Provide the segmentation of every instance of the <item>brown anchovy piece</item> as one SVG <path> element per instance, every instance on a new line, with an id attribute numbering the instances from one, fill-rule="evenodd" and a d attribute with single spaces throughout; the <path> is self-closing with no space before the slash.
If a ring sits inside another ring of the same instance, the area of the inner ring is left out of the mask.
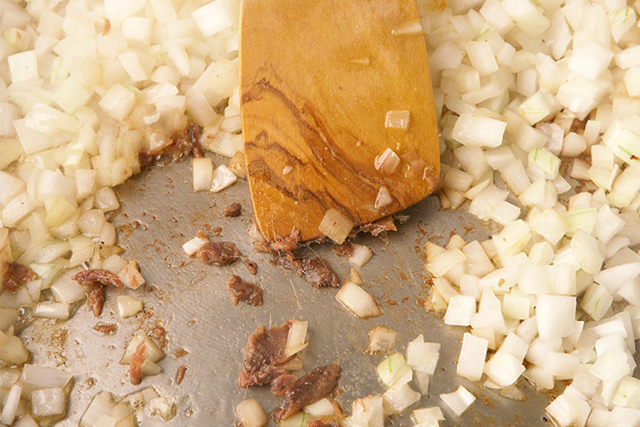
<path id="1" fill-rule="evenodd" d="M 105 285 L 111 285 L 115 286 L 120 290 L 123 285 L 118 276 L 108 270 L 98 269 L 89 269 L 77 273 L 70 278 L 83 286 L 92 286 L 98 284 Z"/>

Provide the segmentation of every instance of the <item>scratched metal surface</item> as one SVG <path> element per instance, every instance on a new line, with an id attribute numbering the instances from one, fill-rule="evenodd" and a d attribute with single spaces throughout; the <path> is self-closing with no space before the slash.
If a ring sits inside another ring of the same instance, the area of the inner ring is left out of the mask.
<path id="1" fill-rule="evenodd" d="M 127 320 L 119 319 L 115 306 L 116 292 L 110 289 L 103 315 L 97 320 L 83 304 L 71 320 L 63 323 L 39 322 L 25 331 L 27 346 L 39 349 L 34 355 L 35 362 L 64 368 L 75 373 L 75 385 L 71 394 L 70 415 L 60 426 L 75 426 L 94 394 L 104 390 L 122 396 L 147 386 L 154 386 L 161 394 L 176 398 L 177 415 L 167 426 L 229 426 L 233 424 L 233 406 L 245 398 L 254 397 L 268 412 L 280 403 L 266 388 L 239 389 L 236 384 L 247 338 L 259 324 L 275 325 L 292 318 L 309 321 L 309 346 L 302 354 L 305 371 L 321 365 L 338 362 L 343 368 L 339 384 L 342 393 L 338 399 L 344 409 L 350 411 L 352 400 L 385 391 L 376 378 L 375 367 L 384 356 L 364 354 L 369 329 L 377 324 L 397 330 L 399 337 L 396 349 L 404 353 L 407 343 L 421 333 L 429 340 L 443 343 L 438 369 L 431 382 L 430 391 L 414 408 L 441 404 L 438 395 L 463 384 L 478 397 L 473 407 L 457 421 L 446 409 L 447 425 L 509 425 L 538 426 L 549 425 L 543 419 L 547 396 L 537 394 L 524 380 L 520 384 L 527 397 L 524 403 L 506 400 L 474 383 L 457 378 L 454 372 L 463 328 L 446 327 L 442 321 L 423 309 L 419 301 L 426 296 L 421 247 L 429 236 L 442 243 L 452 230 L 468 238 L 484 238 L 489 230 L 458 212 L 440 211 L 437 199 L 432 197 L 407 210 L 410 220 L 386 239 L 363 236 L 357 240 L 373 248 L 376 256 L 360 270 L 368 291 L 376 298 L 385 314 L 371 321 L 357 319 L 337 303 L 334 289 L 315 290 L 295 276 L 269 264 L 267 255 L 254 252 L 247 233 L 252 217 L 248 187 L 244 180 L 218 195 L 192 192 L 189 161 L 149 169 L 117 189 L 122 206 L 113 219 L 119 231 L 119 244 L 126 249 L 124 256 L 138 261 L 148 284 L 144 290 L 130 293 L 144 300 L 145 312 Z M 132 386 L 127 379 L 127 367 L 118 363 L 127 342 L 136 331 L 150 329 L 159 323 L 168 331 L 167 358 L 160 362 L 162 374 L 144 379 L 139 387 Z M 222 228 L 221 239 L 235 242 L 243 254 L 258 264 L 258 275 L 252 278 L 242 263 L 226 267 L 208 266 L 185 257 L 180 246 L 199 230 L 209 231 L 218 226 Z M 264 306 L 231 305 L 225 282 L 234 273 L 248 280 L 256 280 L 264 289 Z M 332 254 L 327 245 L 315 245 L 307 249 L 325 256 L 341 277 L 347 277 L 349 262 Z M 240 218 L 223 218 L 222 209 L 233 201 L 240 201 L 244 209 Z M 100 336 L 92 328 L 98 321 L 117 323 L 116 335 Z M 408 410 L 405 415 L 390 418 L 387 424 L 399 427 L 411 426 Z M 181 365 L 187 366 L 186 376 L 180 386 L 175 383 L 176 372 Z M 188 355 L 176 359 L 172 354 L 179 349 L 188 350 Z M 142 426 L 164 425 L 159 420 L 146 420 Z"/>

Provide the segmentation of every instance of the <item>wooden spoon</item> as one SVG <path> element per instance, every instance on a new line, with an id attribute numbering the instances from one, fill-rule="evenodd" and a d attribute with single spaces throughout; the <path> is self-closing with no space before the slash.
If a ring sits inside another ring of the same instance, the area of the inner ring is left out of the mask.
<path id="1" fill-rule="evenodd" d="M 363 1 L 325 0 L 243 0 L 241 20 L 240 51 L 240 80 L 242 125 L 248 176 L 256 220 L 261 232 L 269 242 L 294 239 L 303 241 L 322 237 L 318 227 L 326 213 L 333 208 L 351 220 L 356 227 L 395 213 L 423 199 L 435 189 L 439 178 L 439 147 L 433 96 L 425 46 L 416 0 L 369 0 Z M 402 129 L 402 119 L 408 116 L 408 128 Z"/>

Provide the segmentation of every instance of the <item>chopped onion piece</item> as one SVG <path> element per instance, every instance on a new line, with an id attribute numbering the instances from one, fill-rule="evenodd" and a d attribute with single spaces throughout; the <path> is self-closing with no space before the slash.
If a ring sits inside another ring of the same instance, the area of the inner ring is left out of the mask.
<path id="1" fill-rule="evenodd" d="M 393 330 L 383 327 L 377 326 L 369 330 L 369 343 L 366 350 L 369 353 L 387 352 L 393 349 L 397 340 L 397 332 Z"/>
<path id="2" fill-rule="evenodd" d="M 117 300 L 118 312 L 121 318 L 126 318 L 132 316 L 142 311 L 143 307 L 142 302 L 139 300 L 130 296 L 122 295 L 118 295 Z"/>
<path id="3" fill-rule="evenodd" d="M 56 301 L 62 303 L 71 304 L 85 299 L 86 293 L 84 288 L 73 280 L 70 277 L 78 271 L 72 270 L 69 272 L 65 272 L 53 282 L 50 288 Z"/>
<path id="4" fill-rule="evenodd" d="M 196 254 L 196 252 L 206 244 L 210 241 L 207 236 L 203 232 L 198 232 L 198 234 L 192 239 L 182 245 L 182 247 L 186 255 L 190 257 Z"/>
<path id="5" fill-rule="evenodd" d="M 391 387 L 408 383 L 412 378 L 412 370 L 400 353 L 393 353 L 378 364 L 376 369 L 379 377 L 383 384 L 388 387 Z"/>
<path id="6" fill-rule="evenodd" d="M 388 175 L 393 174 L 398 168 L 400 164 L 400 159 L 398 155 L 391 148 L 387 148 L 379 155 L 375 157 L 374 161 L 374 165 L 375 169 L 380 171 Z"/>
<path id="7" fill-rule="evenodd" d="M 410 112 L 407 110 L 391 110 L 387 111 L 385 119 L 385 128 L 401 129 L 405 130 L 409 128 Z"/>
<path id="8" fill-rule="evenodd" d="M 105 212 L 117 210 L 120 206 L 116 193 L 112 189 L 108 187 L 103 187 L 95 193 L 95 206 Z"/>
<path id="9" fill-rule="evenodd" d="M 144 277 L 139 273 L 137 262 L 134 260 L 130 260 L 127 264 L 118 274 L 119 279 L 121 280 L 123 285 L 127 287 L 132 289 L 136 289 L 143 285 L 145 281 Z"/>
<path id="10" fill-rule="evenodd" d="M 140 332 L 131 339 L 120 362 L 122 364 L 129 364 L 132 356 L 135 352 L 139 344 L 144 341 L 146 349 L 146 361 L 154 362 L 154 363 L 164 358 L 165 354 L 159 346 L 150 338 L 142 332 Z"/>
<path id="11" fill-rule="evenodd" d="M 353 250 L 352 254 L 348 259 L 352 264 L 358 267 L 361 267 L 367 263 L 373 256 L 373 251 L 369 247 L 362 245 L 353 243 L 352 246 Z"/>
<path id="12" fill-rule="evenodd" d="M 452 137 L 457 141 L 464 145 L 474 147 L 498 147 L 502 142 L 507 123 L 493 118 L 479 115 L 475 113 L 464 113 L 458 118 L 452 131 Z"/>
<path id="13" fill-rule="evenodd" d="M 374 207 L 375 209 L 379 209 L 389 205 L 393 200 L 393 199 L 390 194 L 388 189 L 384 186 L 381 186 L 377 195 L 374 203 Z"/>
<path id="14" fill-rule="evenodd" d="M 237 177 L 228 167 L 224 165 L 219 165 L 213 172 L 213 176 L 210 191 L 215 192 L 219 192 L 232 185 L 237 181 Z"/>
<path id="15" fill-rule="evenodd" d="M 465 333 L 463 337 L 462 345 L 458 359 L 457 370 L 457 375 L 464 377 L 472 381 L 480 381 L 484 370 L 485 360 L 489 343 L 486 339 L 467 333 Z"/>
<path id="16" fill-rule="evenodd" d="M 383 401 L 381 395 L 374 395 L 359 399 L 356 399 L 352 404 L 352 415 L 343 420 L 343 424 L 350 427 L 384 427 Z"/>
<path id="17" fill-rule="evenodd" d="M 538 330 L 541 338 L 545 340 L 556 338 L 563 338 L 568 336 L 574 331 L 575 327 L 576 298 L 570 296 L 548 295 L 539 295 L 537 298 L 536 315 Z"/>
<path id="18" fill-rule="evenodd" d="M 433 407 L 421 408 L 411 411 L 411 418 L 412 422 L 416 425 L 420 425 L 424 424 L 428 426 L 432 425 L 435 426 L 439 426 L 438 422 L 445 420 L 445 418 L 440 407 L 435 406 Z"/>
<path id="19" fill-rule="evenodd" d="M 411 21 L 407 22 L 396 28 L 392 29 L 391 33 L 394 35 L 415 35 L 422 34 L 423 30 L 421 22 L 418 20 L 416 21 Z"/>
<path id="20" fill-rule="evenodd" d="M 354 283 L 347 280 L 336 294 L 336 299 L 357 316 L 361 318 L 376 317 L 382 315 L 382 310 L 378 307 L 374 298 L 361 287 Z"/>
<path id="21" fill-rule="evenodd" d="M 488 377 L 499 387 L 505 387 L 515 383 L 522 373 L 524 373 L 525 368 L 520 361 L 514 356 L 503 351 L 499 351 L 493 355 L 485 365 L 484 370 Z"/>
<path id="22" fill-rule="evenodd" d="M 450 393 L 440 394 L 440 397 L 447 406 L 454 414 L 457 418 L 458 417 L 463 414 L 471 405 L 476 400 L 475 396 L 468 391 L 465 387 L 459 386 L 455 391 Z"/>
<path id="23" fill-rule="evenodd" d="M 306 348 L 308 344 L 305 340 L 307 331 L 308 321 L 302 321 L 304 322 L 293 320 L 289 330 L 287 342 L 285 348 L 285 356 L 289 357 L 297 353 Z"/>
<path id="24" fill-rule="evenodd" d="M 407 345 L 407 363 L 412 369 L 432 375 L 434 374 L 438 362 L 440 349 L 441 345 L 438 343 L 424 342 L 424 338 L 422 334 Z"/>
<path id="25" fill-rule="evenodd" d="M 402 413 L 410 406 L 417 402 L 421 398 L 421 394 L 410 387 L 408 383 L 398 384 L 388 389 L 383 395 L 383 413 L 386 415 L 393 415 Z"/>
<path id="26" fill-rule="evenodd" d="M 53 388 L 45 388 L 36 390 L 30 394 L 31 408 L 32 413 L 35 418 L 61 417 L 66 414 L 67 406 L 67 395 L 63 389 L 59 387 L 55 387 Z"/>
<path id="27" fill-rule="evenodd" d="M 111 393 L 107 392 L 99 392 L 93 399 L 83 415 L 79 424 L 82 427 L 91 427 L 95 425 L 101 417 L 109 414 L 115 407 Z"/>
<path id="28" fill-rule="evenodd" d="M 41 303 L 37 304 L 33 313 L 34 316 L 48 318 L 64 320 L 69 318 L 70 314 L 70 308 L 69 304 L 60 302 L 61 303 Z"/>
<path id="29" fill-rule="evenodd" d="M 213 164 L 211 158 L 198 158 L 194 157 L 192 160 L 193 180 L 193 190 L 197 192 L 198 191 L 203 191 L 208 190 L 211 186 L 213 178 Z"/>
<path id="30" fill-rule="evenodd" d="M 327 398 L 323 398 L 315 402 L 304 407 L 304 412 L 308 414 L 313 417 L 333 416 L 336 412 L 334 406 L 331 401 Z"/>
<path id="31" fill-rule="evenodd" d="M 246 427 L 264 427 L 267 423 L 267 418 L 266 414 L 258 402 L 254 399 L 247 399 L 236 405 L 235 412 L 237 421 L 242 425 Z"/>
<path id="32" fill-rule="evenodd" d="M 10 389 L 5 399 L 0 419 L 4 425 L 9 425 L 13 424 L 17 412 L 22 390 L 22 385 L 18 384 L 14 384 Z"/>
<path id="33" fill-rule="evenodd" d="M 472 317 L 476 311 L 476 299 L 474 296 L 460 295 L 456 295 L 450 299 L 444 318 L 444 323 L 448 325 L 463 326 L 470 326 Z"/>
<path id="34" fill-rule="evenodd" d="M 318 226 L 318 230 L 337 244 L 342 244 L 353 228 L 354 224 L 348 217 L 335 209 L 331 208 L 325 214 L 322 220 Z"/>

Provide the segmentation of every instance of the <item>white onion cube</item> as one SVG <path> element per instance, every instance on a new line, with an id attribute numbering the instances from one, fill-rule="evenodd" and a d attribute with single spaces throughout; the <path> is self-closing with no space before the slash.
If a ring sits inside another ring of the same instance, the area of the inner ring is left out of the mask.
<path id="1" fill-rule="evenodd" d="M 457 390 L 450 393 L 440 394 L 440 397 L 447 406 L 453 412 L 455 416 L 459 416 L 463 414 L 471 405 L 476 400 L 475 396 L 471 393 L 463 386 L 459 386 Z"/>
<path id="2" fill-rule="evenodd" d="M 228 167 L 224 165 L 220 165 L 214 170 L 213 175 L 210 191 L 215 192 L 219 192 L 232 185 L 237 181 L 237 177 Z"/>
<path id="3" fill-rule="evenodd" d="M 576 298 L 571 296 L 545 295 L 537 295 L 536 316 L 539 334 L 542 340 L 549 340 L 555 338 L 563 338 L 569 336 L 574 331 L 575 327 Z"/>
<path id="4" fill-rule="evenodd" d="M 472 317 L 476 311 L 476 300 L 474 296 L 458 295 L 450 299 L 444 319 L 445 324 L 457 326 L 470 326 Z"/>
<path id="5" fill-rule="evenodd" d="M 230 6 L 226 0 L 214 0 L 195 10 L 191 15 L 198 28 L 205 37 L 209 37 L 213 35 L 229 28 L 234 24 L 234 18 L 231 13 Z"/>
<path id="6" fill-rule="evenodd" d="M 472 381 L 480 381 L 483 373 L 489 341 L 485 339 L 465 332 L 463 339 L 457 366 L 457 375 L 464 377 Z"/>
<path id="7" fill-rule="evenodd" d="M 457 141 L 464 145 L 478 147 L 496 147 L 502 144 L 504 133 L 506 129 L 507 123 L 503 121 L 473 113 L 463 113 L 456 121 L 451 136 Z"/>
<path id="8" fill-rule="evenodd" d="M 7 57 L 11 79 L 13 83 L 25 81 L 34 80 L 39 77 L 37 55 L 34 50 L 30 50 L 14 54 Z"/>
<path id="9" fill-rule="evenodd" d="M 34 417 L 38 418 L 53 417 L 64 415 L 66 413 L 67 401 L 67 396 L 63 389 L 59 387 L 53 388 L 45 388 L 36 390 L 30 394 L 31 405 L 31 409 Z"/>
<path id="10" fill-rule="evenodd" d="M 135 104 L 135 97 L 134 93 L 118 83 L 114 85 L 104 94 L 99 102 L 99 105 L 104 111 L 117 120 L 121 121 L 131 113 Z"/>
<path id="11" fill-rule="evenodd" d="M 412 369 L 433 375 L 438 362 L 441 343 L 424 342 L 423 335 L 421 334 L 414 340 L 409 343 L 407 347 L 407 363 Z"/>
<path id="12" fill-rule="evenodd" d="M 205 158 L 198 158 L 194 157 L 192 160 L 193 186 L 193 191 L 202 191 L 210 189 L 212 183 L 213 177 L 213 164 L 211 158 L 203 157 Z"/>

